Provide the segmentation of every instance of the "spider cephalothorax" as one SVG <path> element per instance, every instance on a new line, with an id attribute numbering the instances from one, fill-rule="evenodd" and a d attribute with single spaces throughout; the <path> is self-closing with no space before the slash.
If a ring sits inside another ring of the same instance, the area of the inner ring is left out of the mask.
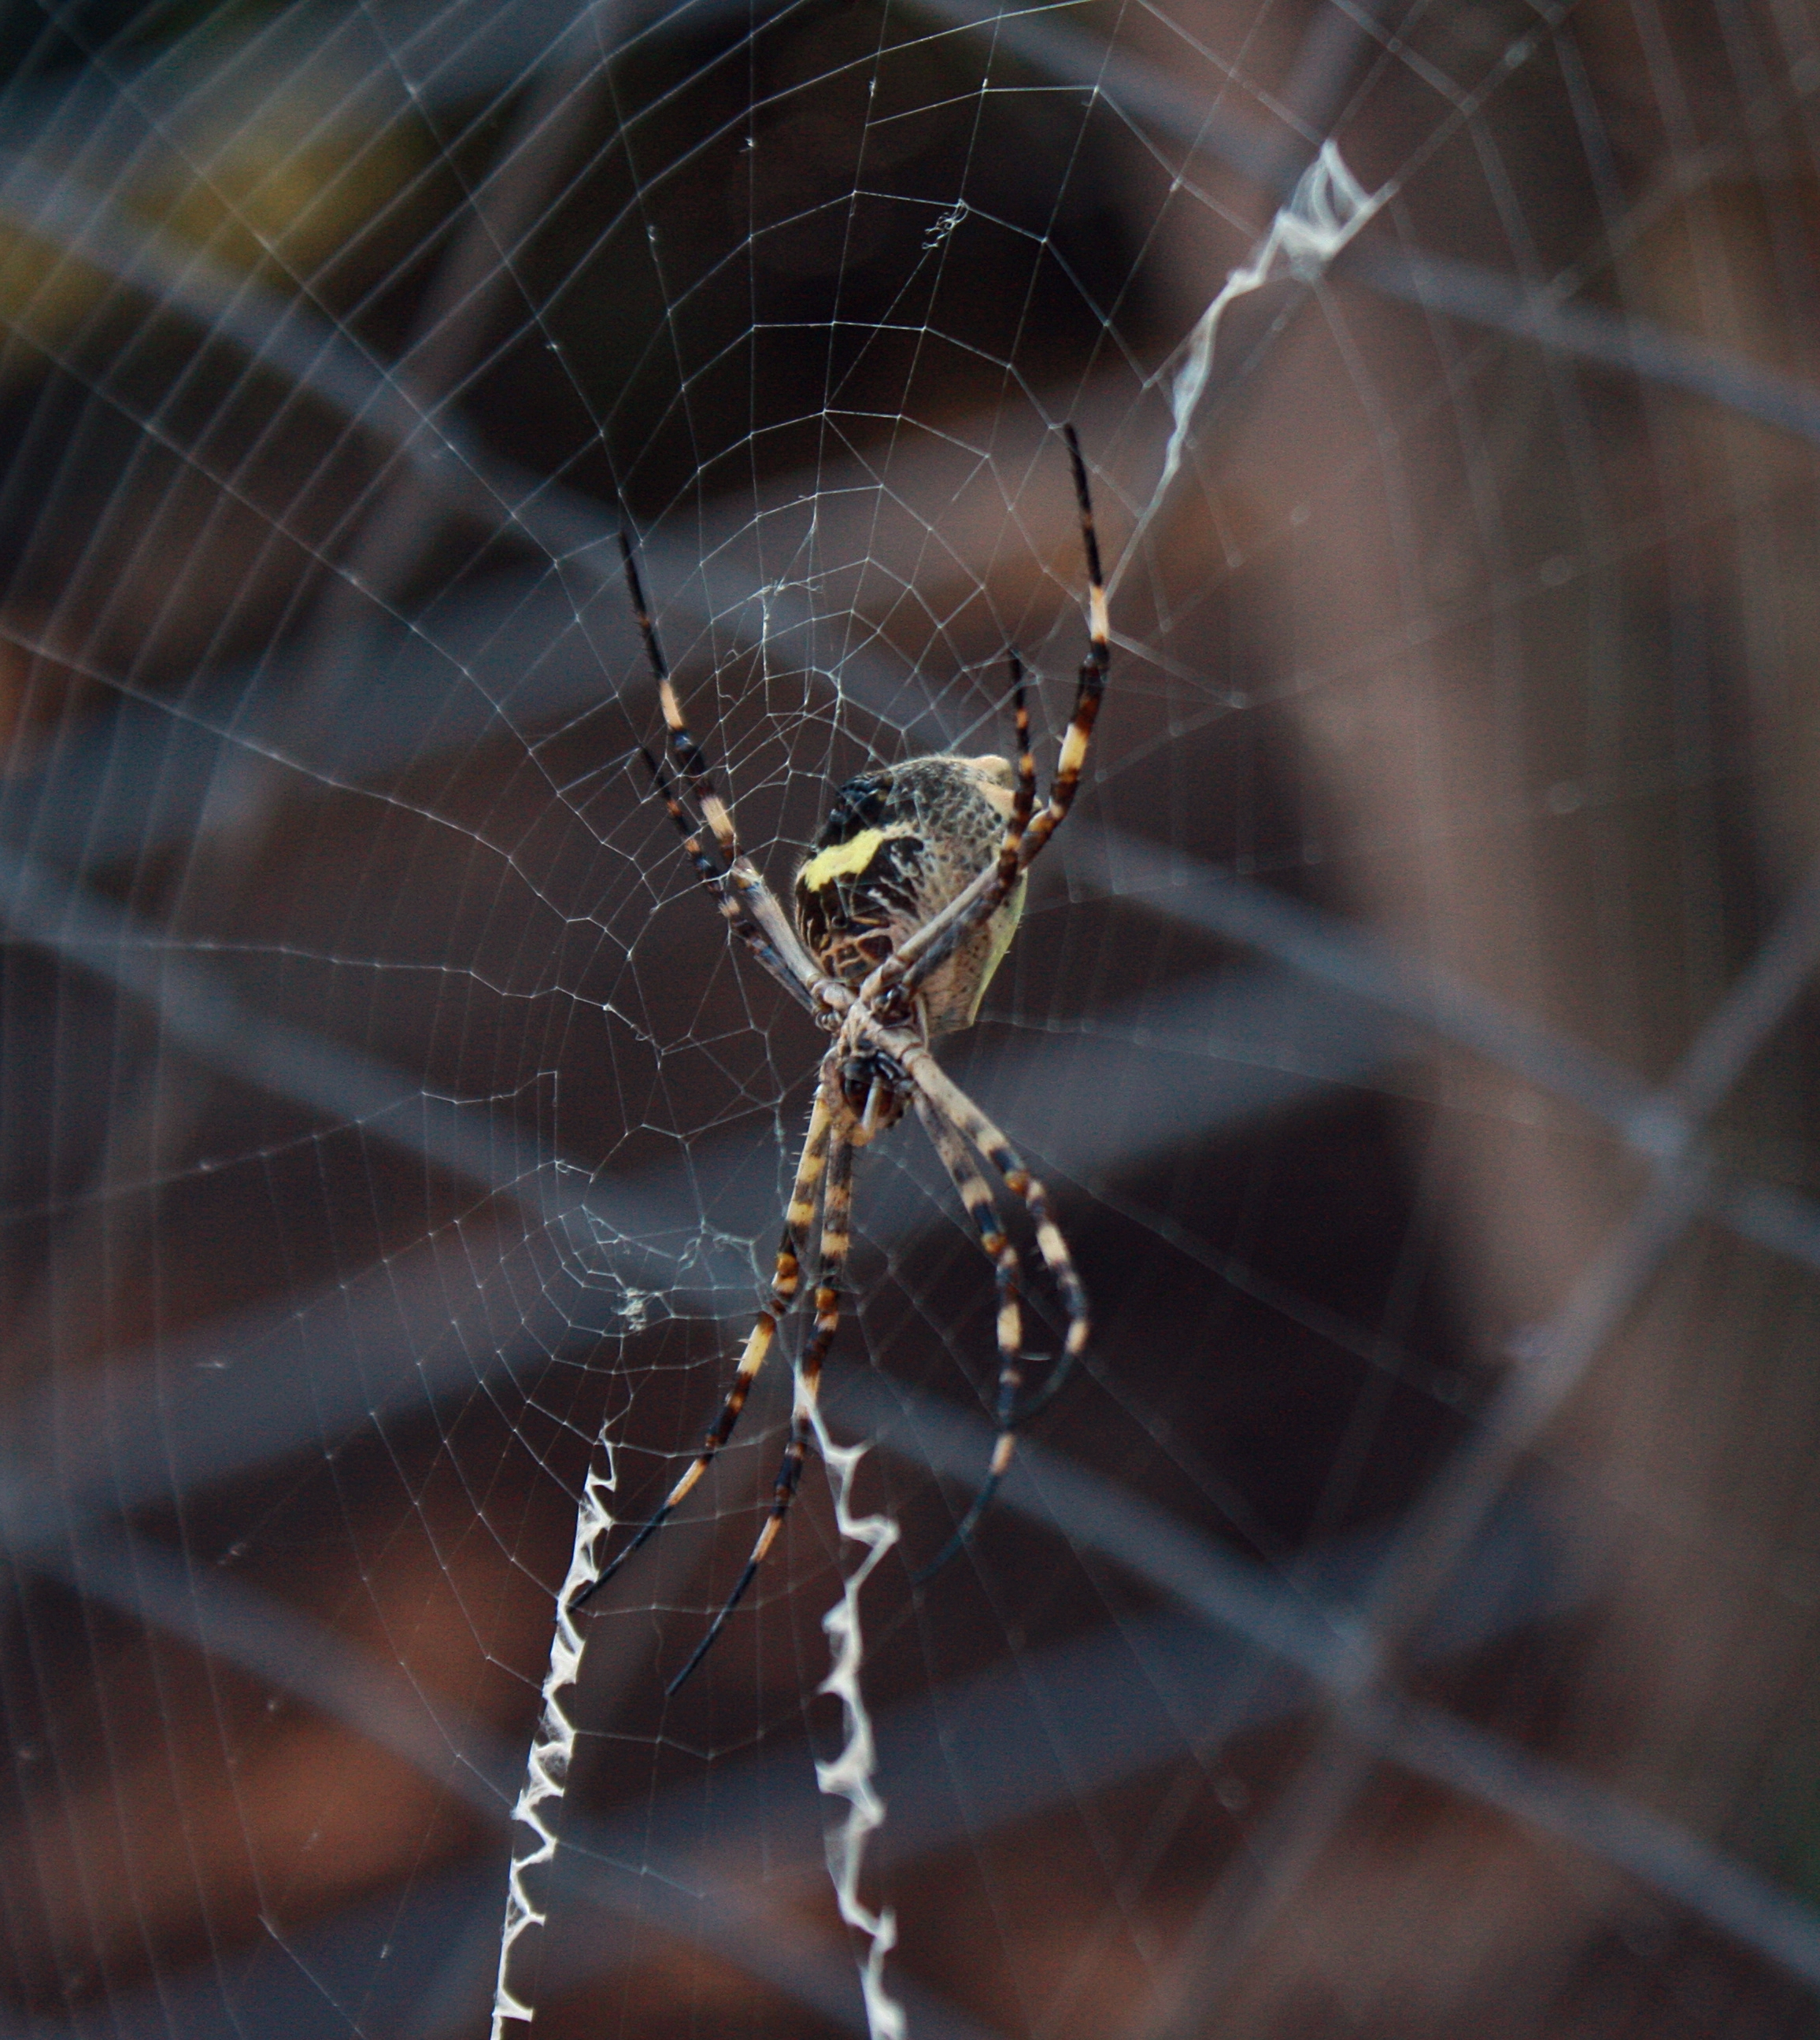
<path id="1" fill-rule="evenodd" d="M 718 908 L 763 965 L 834 1038 L 824 1056 L 769 1292 L 704 1443 L 661 1505 L 576 1604 L 611 1577 L 691 1490 L 732 1433 L 784 1315 L 796 1300 L 811 1237 L 818 1248 L 813 1326 L 797 1366 L 797 1403 L 770 1513 L 732 1594 L 669 1690 L 689 1677 L 738 1603 L 778 1534 L 797 1489 L 810 1437 L 821 1368 L 840 1321 L 840 1281 L 849 1248 L 854 1154 L 913 1109 L 928 1133 L 996 1269 L 999 1437 L 979 1494 L 924 1578 L 963 1545 L 1011 1461 L 1017 1428 L 1061 1386 L 1088 1339 L 1087 1301 L 1042 1186 L 993 1123 L 939 1068 L 931 1041 L 970 1023 L 1018 927 L 1028 866 L 1070 810 L 1105 686 L 1109 660 L 1107 611 L 1085 467 L 1072 428 L 1065 428 L 1088 572 L 1088 649 L 1047 801 L 1038 809 L 1021 663 L 1010 653 L 1018 758 L 926 755 L 862 775 L 843 785 L 794 882 L 794 923 L 738 844 L 733 820 L 683 716 L 659 645 L 629 543 L 622 539 L 630 589 L 664 710 L 671 767 L 646 754 L 655 783 Z M 1020 1256 L 1009 1239 L 982 1165 L 1030 1214 L 1038 1250 L 1068 1319 L 1062 1349 L 1034 1395 L 1026 1399 Z"/>

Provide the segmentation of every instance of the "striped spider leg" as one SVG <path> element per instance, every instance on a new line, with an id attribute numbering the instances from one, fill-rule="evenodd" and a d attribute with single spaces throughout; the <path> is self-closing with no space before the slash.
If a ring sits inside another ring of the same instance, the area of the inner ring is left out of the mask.
<path id="1" fill-rule="evenodd" d="M 1064 1237 L 1053 1217 L 1046 1189 L 991 1120 L 942 1071 L 927 1049 L 912 1052 L 907 1065 L 917 1090 L 917 1108 L 957 1189 L 981 1231 L 981 1246 L 999 1269 L 1000 1301 L 997 1323 L 1000 1364 L 997 1414 L 998 1433 L 985 1479 L 969 1509 L 941 1551 L 913 1577 L 920 1585 L 942 1569 L 966 1543 L 1011 1465 L 1018 1432 L 1064 1387 L 1085 1350 L 1091 1333 L 1088 1300 Z M 1024 1378 L 1015 1253 L 1007 1267 L 995 1200 L 967 1155 L 969 1146 L 979 1154 L 1030 1214 L 1041 1258 L 1068 1318 L 1062 1351 L 1041 1387 L 1027 1401 L 1019 1401 Z M 947 1140 L 936 1137 L 939 1125 L 946 1130 Z"/>
<path id="2" fill-rule="evenodd" d="M 666 1685 L 666 1693 L 672 1696 L 699 1665 L 748 1590 L 780 1531 L 798 1490 L 811 1437 L 822 1367 L 840 1322 L 840 1285 L 850 1246 L 852 1167 L 855 1144 L 838 1129 L 828 1140 L 813 1328 L 798 1365 L 796 1399 L 782 1463 L 774 1483 L 771 1506 L 742 1571 L 712 1623 L 683 1667 Z M 715 1426 L 722 1442 L 739 1415 L 731 1394 Z M 735 1377 L 740 1405 L 763 1356 L 761 1350 L 748 1367 L 742 1357 L 743 1381 Z M 679 1486 L 682 1493 L 705 1471 L 711 1452 L 699 1456 Z M 663 1513 L 666 1514 L 680 1495 L 674 1491 Z M 793 1194 L 793 1220 L 798 1205 Z M 817 1113 L 823 1108 L 818 1093 Z"/>
<path id="3" fill-rule="evenodd" d="M 611 1581 L 631 1557 L 647 1543 L 699 1482 L 737 1425 L 752 1385 L 775 1342 L 780 1323 L 792 1307 L 799 1290 L 802 1251 L 815 1220 L 821 1181 L 828 1167 L 833 1120 L 819 1089 L 807 1134 L 798 1160 L 770 1291 L 757 1315 L 720 1409 L 699 1452 L 654 1513 L 594 1581 L 574 1598 L 579 1608 Z"/>
<path id="4" fill-rule="evenodd" d="M 1088 579 L 1088 647 L 1047 800 L 1038 806 L 1021 660 L 1009 652 L 1018 759 L 939 754 L 862 774 L 841 786 L 793 885 L 794 921 L 739 846 L 733 816 L 683 717 L 628 542 L 623 539 L 628 587 L 666 722 L 668 763 L 645 753 L 655 787 L 715 904 L 759 961 L 834 1038 L 822 1060 L 771 1284 L 704 1441 L 665 1499 L 577 1602 L 584 1602 L 653 1536 L 700 1480 L 734 1432 L 755 1380 L 801 1290 L 801 1265 L 812 1235 L 817 1243 L 813 1323 L 798 1364 L 796 1402 L 770 1509 L 732 1593 L 667 1692 L 674 1692 L 695 1669 L 749 1587 L 783 1528 L 809 1448 L 822 1367 L 840 1324 L 841 1286 L 850 1246 L 854 1155 L 914 1109 L 976 1227 L 997 1281 L 997 1437 L 980 1490 L 922 1581 L 964 1546 L 1011 1464 L 1017 1431 L 1064 1386 L 1090 1337 L 1087 1297 L 1044 1189 L 994 1123 L 939 1068 L 931 1043 L 972 1022 L 1021 917 L 1028 867 L 1072 809 L 1110 665 L 1107 609 L 1087 476 L 1073 428 L 1065 427 Z M 1026 1212 L 1047 1275 L 1068 1318 L 1063 1348 L 1035 1395 L 1026 1397 L 1021 1261 L 1003 1223 L 991 1178 Z"/>
<path id="5" fill-rule="evenodd" d="M 814 1012 L 843 1007 L 845 988 L 826 979 L 810 957 L 771 891 L 740 847 L 731 812 L 718 793 L 703 752 L 686 724 L 652 616 L 630 537 L 622 530 L 619 542 L 631 605 L 659 695 L 672 755 L 718 855 L 709 854 L 701 826 L 686 809 L 671 775 L 649 749 L 642 753 L 659 796 L 683 837 L 685 851 L 721 912 L 766 969 L 799 1003 Z"/>

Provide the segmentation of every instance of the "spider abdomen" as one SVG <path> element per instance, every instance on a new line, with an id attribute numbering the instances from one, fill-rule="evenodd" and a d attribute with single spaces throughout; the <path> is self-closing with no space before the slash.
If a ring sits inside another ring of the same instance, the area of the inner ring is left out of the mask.
<path id="1" fill-rule="evenodd" d="M 914 759 L 862 775 L 842 786 L 809 854 L 795 875 L 794 904 L 798 932 L 823 969 L 841 981 L 857 985 L 904 940 L 958 896 L 996 857 L 1011 802 L 1015 775 L 1002 758 L 939 755 Z M 996 912 L 968 934 L 951 957 L 931 973 L 920 990 L 931 1035 L 969 1025 L 1015 931 L 1025 893 L 1021 878 Z"/>

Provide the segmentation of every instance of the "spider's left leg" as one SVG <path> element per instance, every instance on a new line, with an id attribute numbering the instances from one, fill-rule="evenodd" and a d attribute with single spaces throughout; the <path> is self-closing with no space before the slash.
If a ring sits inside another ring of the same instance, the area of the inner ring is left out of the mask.
<path id="1" fill-rule="evenodd" d="M 725 915 L 775 976 L 800 995 L 828 982 L 757 870 L 740 847 L 731 812 L 718 790 L 706 755 L 687 724 L 656 629 L 630 539 L 622 531 L 619 540 L 631 603 L 659 695 L 670 745 L 681 779 L 711 834 L 721 861 L 718 866 L 708 854 L 675 791 L 646 754 L 661 795 L 681 832 L 692 861 Z"/>
<path id="2" fill-rule="evenodd" d="M 818 1086 L 808 1132 L 797 1167 L 771 1290 L 752 1328 L 720 1410 L 695 1459 L 661 1505 L 596 1579 L 577 1595 L 572 1605 L 580 1607 L 609 1581 L 654 1536 L 703 1475 L 738 1422 L 754 1380 L 773 1345 L 779 1321 L 794 1302 L 800 1281 L 800 1253 L 815 1217 L 819 1187 L 828 1162 L 833 1115 L 822 1089 Z"/>
<path id="3" fill-rule="evenodd" d="M 855 1149 L 842 1132 L 835 1132 L 830 1146 L 824 1195 L 814 1331 L 805 1345 L 797 1372 L 797 1395 L 788 1441 L 774 1487 L 771 1508 L 745 1566 L 717 1616 L 685 1665 L 666 1685 L 666 1695 L 673 1695 L 699 1666 L 746 1593 L 779 1535 L 796 1495 L 813 1430 L 813 1418 L 818 1399 L 821 1368 L 840 1324 L 840 1284 L 851 1245 L 851 1178 Z"/>
<path id="4" fill-rule="evenodd" d="M 807 978 L 771 942 L 758 918 L 748 912 L 740 896 L 731 890 L 728 875 L 706 852 L 696 825 L 678 797 L 673 781 L 662 763 L 647 749 L 642 753 L 660 797 L 681 834 L 686 852 L 724 917 L 766 969 L 809 1011 L 818 1014 L 822 1009 L 812 988 L 819 974 L 811 965 Z"/>
<path id="5" fill-rule="evenodd" d="M 716 788 L 707 759 L 684 720 L 666 657 L 662 650 L 630 541 L 623 531 L 619 539 L 630 595 L 649 667 L 657 683 L 672 750 L 683 782 L 711 831 L 726 866 L 730 870 L 741 858 L 732 816 Z"/>
<path id="6" fill-rule="evenodd" d="M 914 1085 L 920 1109 L 924 1102 L 978 1151 L 1030 1212 L 1040 1252 L 1068 1319 L 1062 1352 L 1033 1399 L 1012 1411 L 1010 1423 L 1002 1425 L 989 1471 L 988 1496 L 1010 1463 L 1017 1428 L 1060 1391 L 1086 1349 L 1091 1330 L 1087 1299 L 1066 1241 L 1052 1216 L 1045 1187 L 1013 1149 L 1005 1135 L 942 1071 L 927 1048 L 914 1045 L 900 1057 Z M 970 1510 L 964 1527 L 970 1531 L 983 1504 Z M 960 1540 L 957 1536 L 935 1563 L 944 1563 Z"/>
<path id="7" fill-rule="evenodd" d="M 913 1575 L 912 1584 L 920 1585 L 942 1569 L 966 1543 L 989 1504 L 1010 1463 L 1016 1429 L 1024 1418 L 1018 1401 L 1024 1381 L 1019 1256 L 1006 1234 L 992 1190 L 973 1161 L 958 1129 L 919 1090 L 913 1098 L 916 1112 L 977 1230 L 981 1248 L 995 1265 L 998 1299 L 996 1327 L 999 1361 L 997 1407 L 999 1438 L 984 1482 L 967 1512 L 937 1556 Z"/>

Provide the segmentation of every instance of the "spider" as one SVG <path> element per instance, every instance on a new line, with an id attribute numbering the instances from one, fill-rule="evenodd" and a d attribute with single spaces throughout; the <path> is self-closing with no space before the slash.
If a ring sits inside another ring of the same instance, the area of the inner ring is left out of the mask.
<path id="1" fill-rule="evenodd" d="M 840 1324 L 841 1276 L 848 1253 L 855 1153 L 914 1109 L 973 1222 L 996 1277 L 997 1437 L 981 1487 L 946 1544 L 915 1579 L 924 1581 L 965 1545 L 1011 1464 L 1017 1431 L 1060 1389 L 1087 1344 L 1088 1301 L 1043 1186 L 989 1118 L 940 1070 L 930 1046 L 934 1038 L 971 1024 L 1020 919 L 1028 867 L 1070 812 L 1105 687 L 1110 660 L 1107 607 L 1087 473 L 1072 425 L 1064 428 L 1079 510 L 1088 585 L 1089 645 L 1047 801 L 1038 809 L 1021 658 L 1008 651 L 1019 760 L 943 755 L 917 758 L 864 774 L 842 786 L 794 882 L 794 924 L 738 843 L 733 817 L 683 718 L 628 539 L 620 540 L 632 605 L 658 689 L 674 771 L 647 750 L 644 759 L 697 872 L 726 919 L 762 965 L 834 1038 L 823 1058 L 771 1280 L 718 1413 L 691 1463 L 657 1509 L 574 1604 L 585 1602 L 652 1537 L 702 1478 L 736 1427 L 752 1387 L 799 1291 L 806 1243 L 821 1214 L 813 1326 L 798 1366 L 796 1404 L 770 1510 L 733 1592 L 666 1692 L 673 1694 L 698 1667 L 745 1593 L 780 1532 L 801 1479 L 823 1364 Z M 1038 1390 L 1026 1401 L 1020 1262 L 977 1155 L 1030 1215 L 1038 1247 L 1068 1319 L 1062 1349 Z"/>

